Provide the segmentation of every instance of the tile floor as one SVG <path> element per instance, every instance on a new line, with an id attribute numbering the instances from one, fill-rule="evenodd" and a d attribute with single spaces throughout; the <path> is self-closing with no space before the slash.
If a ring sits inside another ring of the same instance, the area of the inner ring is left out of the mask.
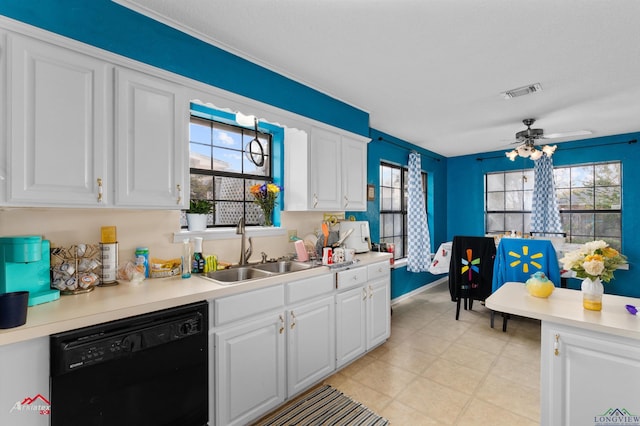
<path id="1" fill-rule="evenodd" d="M 506 333 L 502 333 L 502 317 L 496 317 L 496 328 L 490 329 L 490 311 L 479 302 L 474 303 L 473 311 L 461 311 L 459 320 L 455 321 L 455 304 L 450 299 L 447 283 L 438 285 L 393 306 L 391 337 L 385 344 L 336 373 L 325 381 L 389 420 L 392 425 L 465 425 L 520 425 L 539 425 L 540 322 L 520 317 L 510 319 Z"/>

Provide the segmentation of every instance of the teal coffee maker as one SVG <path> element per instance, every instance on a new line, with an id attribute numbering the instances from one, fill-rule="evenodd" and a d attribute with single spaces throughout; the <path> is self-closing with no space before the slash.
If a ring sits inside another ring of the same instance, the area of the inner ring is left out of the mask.
<path id="1" fill-rule="evenodd" d="M 0 237 L 0 294 L 21 291 L 29 291 L 28 307 L 35 305 L 59 299 L 60 295 L 59 290 L 50 288 L 50 244 L 49 240 L 43 240 L 41 236 L 14 236 L 10 237 Z"/>

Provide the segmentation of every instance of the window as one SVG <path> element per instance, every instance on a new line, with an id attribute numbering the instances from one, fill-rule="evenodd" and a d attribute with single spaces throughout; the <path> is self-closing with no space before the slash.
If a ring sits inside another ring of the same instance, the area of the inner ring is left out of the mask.
<path id="1" fill-rule="evenodd" d="M 579 166 L 554 168 L 554 176 L 563 229 L 574 243 L 583 243 L 589 241 L 601 239 L 607 241 L 614 248 L 621 249 L 621 221 L 622 217 L 621 202 L 622 195 L 621 162 L 613 162 Z"/>
<path id="2" fill-rule="evenodd" d="M 408 176 L 408 169 L 403 167 L 396 166 L 381 162 L 380 170 L 380 243 L 394 243 L 395 247 L 394 258 L 397 259 L 406 257 L 407 247 L 407 210 L 408 194 L 407 190 Z M 422 183 L 426 208 L 426 202 L 427 174 L 422 172 Z"/>
<path id="3" fill-rule="evenodd" d="M 531 216 L 534 179 L 533 170 L 512 172 L 486 174 L 485 190 L 486 228 L 486 233 L 503 233 L 507 231 L 529 232 Z"/>
<path id="4" fill-rule="evenodd" d="M 567 235 L 567 242 L 582 243 L 598 239 L 604 240 L 616 248 L 621 248 L 621 221 L 622 217 L 621 202 L 622 195 L 621 162 L 607 162 L 554 168 L 554 179 L 563 230 Z M 485 175 L 485 213 L 487 233 L 501 233 L 514 230 L 528 234 L 530 230 L 533 188 L 533 169 L 524 171 L 491 173 Z"/>
<path id="5" fill-rule="evenodd" d="M 208 216 L 207 226 L 235 226 L 243 216 L 247 225 L 256 225 L 262 222 L 262 213 L 258 205 L 253 202 L 253 197 L 249 190 L 252 185 L 273 181 L 271 163 L 271 134 L 258 132 L 258 139 L 264 151 L 264 162 L 252 161 L 248 145 L 256 137 L 254 129 L 248 129 L 203 118 L 192 116 L 190 122 L 190 199 L 206 199 L 214 202 L 214 212 Z"/>

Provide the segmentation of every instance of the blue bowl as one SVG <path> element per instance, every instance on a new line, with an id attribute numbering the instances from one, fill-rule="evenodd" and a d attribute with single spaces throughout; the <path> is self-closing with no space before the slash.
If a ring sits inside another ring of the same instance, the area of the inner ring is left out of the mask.
<path id="1" fill-rule="evenodd" d="M 29 291 L 18 291 L 16 292 L 12 292 L 0 294 L 0 329 L 4 329 L 16 327 L 26 324 L 27 311 L 29 295 Z"/>

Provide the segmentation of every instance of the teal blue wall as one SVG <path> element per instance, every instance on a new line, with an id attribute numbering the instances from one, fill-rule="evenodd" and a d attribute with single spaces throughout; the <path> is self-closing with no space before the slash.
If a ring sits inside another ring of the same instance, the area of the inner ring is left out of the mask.
<path id="1" fill-rule="evenodd" d="M 65 36 L 211 85 L 232 92 L 365 136 L 369 133 L 369 117 L 367 113 L 294 81 L 224 51 L 123 7 L 109 0 L 10 0 L 0 2 L 0 14 Z"/>
<path id="2" fill-rule="evenodd" d="M 616 271 L 614 280 L 604 285 L 606 293 L 640 297 L 640 281 L 635 275 L 636 259 L 640 258 L 640 195 L 639 187 L 640 179 L 640 143 L 627 143 L 633 140 L 640 140 L 640 132 L 559 144 L 553 158 L 554 166 L 563 166 L 606 161 L 622 161 L 623 196 L 622 203 L 623 216 L 622 221 L 622 252 L 629 258 L 630 271 Z M 505 150 L 477 155 L 454 157 L 448 159 L 447 172 L 448 195 L 447 200 L 447 239 L 451 240 L 454 235 L 484 235 L 484 182 L 483 175 L 489 172 L 528 169 L 533 168 L 533 161 L 519 158 L 513 163 L 504 156 Z M 580 281 L 573 279 L 569 281 L 569 287 L 578 289 Z"/>
<path id="3" fill-rule="evenodd" d="M 368 144 L 368 184 L 372 184 L 376 190 L 375 201 L 369 201 L 367 205 L 367 211 L 358 213 L 346 213 L 354 216 L 360 220 L 369 220 L 372 242 L 378 242 L 380 235 L 379 204 L 379 167 L 381 161 L 407 167 L 409 154 L 412 149 L 421 154 L 421 160 L 422 170 L 428 174 L 428 220 L 431 238 L 432 251 L 436 250 L 441 243 L 446 241 L 446 227 L 447 219 L 446 211 L 447 189 L 446 183 L 447 169 L 447 159 L 429 151 L 415 146 L 387 134 L 371 129 L 370 137 L 372 141 Z M 435 276 L 429 273 L 411 273 L 406 271 L 406 265 L 392 270 L 392 284 L 391 295 L 392 299 L 412 291 L 424 285 L 433 282 L 444 275 Z"/>

